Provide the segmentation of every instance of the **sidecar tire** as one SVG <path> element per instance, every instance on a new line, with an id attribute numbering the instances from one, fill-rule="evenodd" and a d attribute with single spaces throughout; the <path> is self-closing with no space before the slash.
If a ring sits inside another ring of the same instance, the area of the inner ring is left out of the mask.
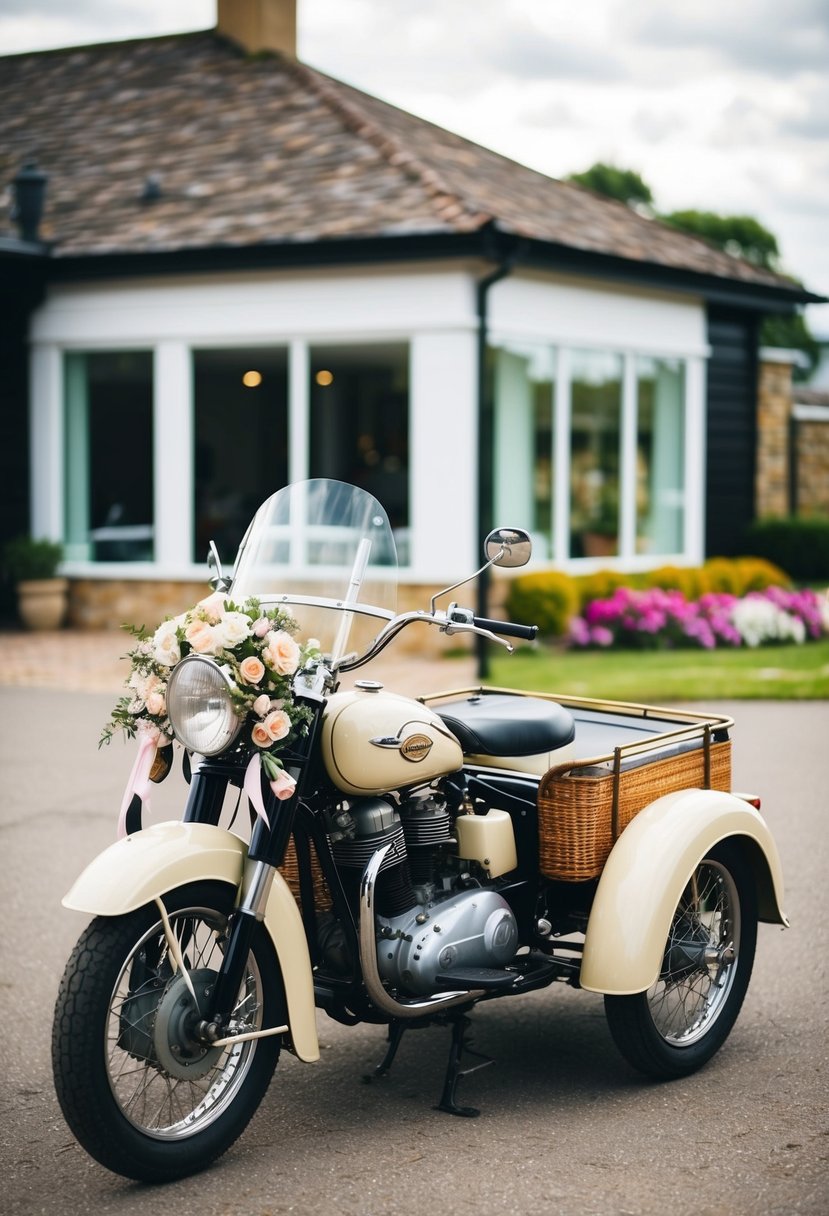
<path id="1" fill-rule="evenodd" d="M 628 996 L 604 996 L 605 1010 L 611 1034 L 622 1055 L 637 1070 L 651 1077 L 668 1080 L 690 1075 L 707 1063 L 725 1042 L 737 1018 L 749 984 L 755 952 L 758 915 L 754 876 L 738 848 L 732 842 L 719 845 L 697 865 L 692 881 L 698 884 L 698 897 L 695 901 L 690 881 L 675 912 L 659 979 L 648 991 Z M 733 936 L 734 961 L 721 961 L 720 983 L 712 982 L 709 966 L 690 963 L 682 947 L 701 950 L 705 936 L 712 953 Z M 707 928 L 701 917 L 711 917 Z"/>
<path id="2" fill-rule="evenodd" d="M 114 1173 L 143 1182 L 165 1182 L 201 1171 L 223 1154 L 242 1133 L 261 1102 L 279 1059 L 281 1035 L 268 1036 L 234 1048 L 208 1050 L 205 1063 L 195 1059 L 195 1079 L 177 1077 L 166 1070 L 162 1048 L 179 1055 L 185 1038 L 159 1036 L 156 1025 L 162 1018 L 169 1027 L 187 1024 L 174 1006 L 185 1006 L 188 999 L 182 987 L 172 994 L 173 972 L 163 960 L 163 936 L 158 932 L 159 911 L 152 903 L 119 918 L 96 917 L 81 936 L 69 960 L 59 989 L 52 1038 L 53 1073 L 58 1100 L 71 1131 L 90 1155 Z M 197 934 L 204 927 L 204 941 L 218 935 L 233 907 L 235 892 L 223 883 L 195 883 L 164 898 L 172 925 L 180 915 L 183 947 L 201 967 L 202 984 L 210 983 L 219 956 L 200 946 Z M 282 1025 L 285 1020 L 284 990 L 275 952 L 264 927 L 257 926 L 238 1008 L 243 1011 L 247 1002 L 262 1027 Z M 167 1126 L 153 1111 L 164 1085 L 170 1093 Z M 167 1054 L 173 1071 L 179 1062 Z M 170 992 L 166 1002 L 156 994 Z M 156 958 L 153 970 L 145 960 Z"/>

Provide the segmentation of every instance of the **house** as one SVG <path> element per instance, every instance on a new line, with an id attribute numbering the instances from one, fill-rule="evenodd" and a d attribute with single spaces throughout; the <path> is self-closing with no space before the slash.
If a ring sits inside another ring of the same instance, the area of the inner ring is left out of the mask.
<path id="1" fill-rule="evenodd" d="M 295 58 L 295 6 L 288 0 L 220 0 L 216 30 L 0 58 L 0 181 L 17 191 L 20 233 L 9 223 L 0 240 L 7 437 L 0 473 L 10 500 L 3 526 L 64 539 L 75 623 L 98 625 L 177 611 L 202 573 L 209 538 L 229 557 L 255 504 L 285 482 L 323 475 L 364 484 L 384 502 L 398 535 L 406 582 L 422 592 L 474 568 L 482 536 L 494 521 L 527 526 L 535 536 L 535 561 L 579 569 L 600 563 L 635 568 L 734 551 L 754 511 L 758 329 L 761 317 L 819 299 L 799 286 L 572 184 L 555 181 L 315 71 Z"/>

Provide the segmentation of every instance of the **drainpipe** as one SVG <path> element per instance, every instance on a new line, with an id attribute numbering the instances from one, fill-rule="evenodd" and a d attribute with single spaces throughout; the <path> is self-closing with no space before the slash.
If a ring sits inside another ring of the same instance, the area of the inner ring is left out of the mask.
<path id="1" fill-rule="evenodd" d="M 512 273 L 522 248 L 520 242 L 501 262 L 495 269 L 476 283 L 476 304 L 478 323 L 478 373 L 477 396 L 478 438 L 477 518 L 482 537 L 488 534 L 494 525 L 492 515 L 494 439 L 494 405 L 492 392 L 487 388 L 486 359 L 488 339 L 488 294 L 494 285 Z M 486 569 L 478 576 L 477 616 L 489 617 L 488 598 L 490 582 L 490 570 Z M 475 637 L 479 680 L 489 676 L 489 643 L 485 638 Z"/>

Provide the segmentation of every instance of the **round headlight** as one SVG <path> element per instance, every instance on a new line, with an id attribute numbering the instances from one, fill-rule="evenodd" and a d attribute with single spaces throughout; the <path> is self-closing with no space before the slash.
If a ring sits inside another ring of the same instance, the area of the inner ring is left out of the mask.
<path id="1" fill-rule="evenodd" d="M 242 728 L 242 719 L 234 712 L 230 680 L 211 658 L 198 655 L 189 655 L 173 668 L 167 688 L 167 710 L 176 738 L 189 750 L 204 756 L 217 755 L 227 748 Z"/>

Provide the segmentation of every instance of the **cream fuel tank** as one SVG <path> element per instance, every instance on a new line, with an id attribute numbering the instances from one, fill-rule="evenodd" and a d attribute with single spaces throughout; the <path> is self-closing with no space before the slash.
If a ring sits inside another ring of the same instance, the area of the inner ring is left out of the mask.
<path id="1" fill-rule="evenodd" d="M 391 789 L 423 784 L 460 769 L 464 762 L 460 744 L 438 715 L 416 701 L 383 691 L 381 684 L 360 680 L 353 691 L 334 694 L 328 699 L 322 726 L 322 751 L 324 764 L 329 778 L 343 792 L 354 795 L 382 794 Z"/>

